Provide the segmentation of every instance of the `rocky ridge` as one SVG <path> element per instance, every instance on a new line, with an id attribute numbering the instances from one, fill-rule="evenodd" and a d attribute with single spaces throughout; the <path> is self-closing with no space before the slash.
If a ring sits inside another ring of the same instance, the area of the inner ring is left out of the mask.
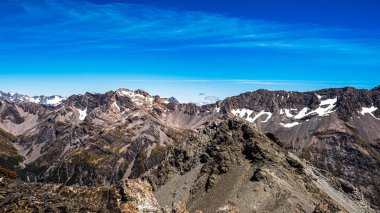
<path id="1" fill-rule="evenodd" d="M 359 187 L 362 192 L 370 199 L 373 204 L 379 207 L 380 196 L 379 192 L 380 181 L 379 177 L 380 173 L 379 161 L 380 151 L 379 147 L 380 137 L 379 131 L 380 127 L 380 91 L 375 88 L 371 90 L 358 90 L 351 87 L 337 89 L 327 89 L 309 92 L 294 92 L 261 90 L 245 93 L 238 96 L 227 98 L 218 104 L 224 113 L 236 116 L 248 121 L 264 132 L 274 134 L 287 150 L 294 152 L 297 156 L 313 163 L 318 168 L 331 172 L 334 176 L 339 177 Z"/>
<path id="2" fill-rule="evenodd" d="M 148 180 L 155 190 L 156 197 L 161 205 L 169 205 L 177 200 L 185 201 L 191 213 L 200 209 L 205 212 L 216 212 L 226 206 L 230 205 L 242 212 L 313 212 L 317 205 L 323 203 L 332 212 L 375 212 L 367 201 L 362 196 L 358 189 L 350 184 L 346 185 L 351 191 L 341 188 L 347 183 L 340 179 L 332 177 L 328 172 L 324 174 L 318 169 L 306 161 L 301 160 L 289 153 L 278 144 L 256 130 L 248 124 L 235 120 L 229 120 L 214 123 L 204 129 L 203 132 L 191 137 L 179 146 L 173 148 L 162 163 L 152 169 L 144 175 L 143 179 Z"/>
<path id="3" fill-rule="evenodd" d="M 199 210 L 210 212 L 226 209 L 232 209 L 280 212 L 285 209 L 292 211 L 313 211 L 316 206 L 322 209 L 330 208 L 350 212 L 361 210 L 371 211 L 379 208 L 379 132 L 379 89 L 357 90 L 353 88 L 314 91 L 305 93 L 261 90 L 226 99 L 211 105 L 178 104 L 158 96 L 152 96 L 141 90 L 120 89 L 103 94 L 87 94 L 70 96 L 58 106 L 49 106 L 27 102 L 0 101 L 0 144 L 8 148 L 0 152 L 0 167 L 15 170 L 24 181 L 96 187 L 112 187 L 127 179 L 143 178 L 151 183 L 159 204 L 164 208 L 180 201 L 192 211 Z M 301 194 L 307 197 L 304 203 Z M 285 199 L 284 205 L 278 202 Z"/>

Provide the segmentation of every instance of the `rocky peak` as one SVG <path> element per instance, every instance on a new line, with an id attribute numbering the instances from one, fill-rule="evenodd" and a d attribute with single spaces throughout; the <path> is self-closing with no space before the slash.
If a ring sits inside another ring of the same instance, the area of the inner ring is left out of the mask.
<path id="1" fill-rule="evenodd" d="M 151 95 L 147 92 L 141 89 L 133 90 L 125 88 L 120 88 L 115 92 L 121 95 L 129 95 L 136 94 L 141 95 L 147 97 L 151 97 Z"/>
<path id="2" fill-rule="evenodd" d="M 172 96 L 173 97 L 171 97 L 167 100 L 172 103 L 179 104 L 180 103 L 176 98 Z"/>
<path id="3" fill-rule="evenodd" d="M 138 89 L 134 91 L 137 95 L 138 94 L 142 95 L 146 97 L 150 96 L 151 95 L 147 92 L 141 89 Z"/>

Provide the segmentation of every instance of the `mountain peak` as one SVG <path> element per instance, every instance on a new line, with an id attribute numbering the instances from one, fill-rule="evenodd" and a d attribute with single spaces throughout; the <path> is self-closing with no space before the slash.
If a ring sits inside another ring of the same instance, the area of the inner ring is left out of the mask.
<path id="1" fill-rule="evenodd" d="M 174 103 L 179 104 L 180 103 L 176 98 L 172 96 L 172 97 L 169 98 L 168 101 Z"/>

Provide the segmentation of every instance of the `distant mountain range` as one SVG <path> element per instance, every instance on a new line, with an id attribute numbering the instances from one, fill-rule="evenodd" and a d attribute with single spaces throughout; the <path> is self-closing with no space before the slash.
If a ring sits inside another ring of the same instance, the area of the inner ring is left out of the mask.
<path id="1" fill-rule="evenodd" d="M 47 106 L 56 106 L 62 103 L 66 98 L 59 95 L 45 96 L 43 95 L 30 97 L 30 96 L 12 92 L 5 93 L 1 91 L 0 92 L 0 100 L 5 100 L 11 102 L 18 103 L 27 102 L 39 104 Z M 180 103 L 175 97 L 171 97 L 167 99 L 167 100 L 174 103 Z"/>
<path id="2" fill-rule="evenodd" d="M 119 89 L 102 94 L 87 93 L 63 98 L 59 96 L 43 97 L 32 97 L 0 92 L 0 147 L 0 167 L 16 172 L 23 182 L 2 178 L 5 187 L 0 188 L 0 204 L 3 209 L 26 209 L 31 212 L 48 207 L 55 211 L 75 195 L 94 193 L 95 203 L 72 199 L 67 211 L 81 211 L 80 206 L 90 211 L 124 211 L 127 207 L 138 212 L 175 212 L 180 209 L 187 209 L 191 212 L 198 210 L 205 212 L 257 212 L 378 212 L 380 208 L 380 87 L 369 90 L 346 87 L 303 92 L 257 90 L 221 100 L 215 103 L 201 106 L 194 104 L 181 104 L 174 98 L 164 98 L 153 96 L 142 90 Z M 73 185 L 72 190 L 64 187 L 60 193 L 55 184 Z M 40 186 L 46 187 L 47 196 L 38 195 Z M 34 194 L 35 200 L 23 198 L 24 193 Z M 1 202 L 11 197 L 15 202 Z M 143 190 L 132 191 L 130 187 Z M 109 193 L 100 193 L 103 189 Z"/>
<path id="3" fill-rule="evenodd" d="M 29 96 L 16 93 L 5 93 L 0 91 L 0 99 L 2 100 L 6 100 L 12 102 L 18 103 L 25 102 L 29 102 L 44 105 L 51 106 L 55 106 L 60 104 L 65 98 L 61 96 L 57 95 L 49 96 L 42 96 L 44 95 L 39 96 L 35 96 L 31 97 Z"/>

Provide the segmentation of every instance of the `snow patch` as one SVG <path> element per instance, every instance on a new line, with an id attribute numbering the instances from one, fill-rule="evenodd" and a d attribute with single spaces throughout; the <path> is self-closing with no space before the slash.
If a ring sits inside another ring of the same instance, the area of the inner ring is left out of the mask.
<path id="1" fill-rule="evenodd" d="M 320 116 L 325 116 L 330 114 L 334 112 L 333 109 L 335 108 L 337 101 L 337 96 L 336 98 L 324 100 L 325 101 L 321 101 L 319 108 L 311 112 L 309 114 L 316 113 Z M 326 106 L 327 107 L 322 107 L 322 106 Z"/>
<path id="2" fill-rule="evenodd" d="M 372 113 L 375 112 L 377 109 L 378 111 L 378 108 L 374 106 L 369 107 L 371 108 L 363 107 L 362 108 L 362 109 L 360 113 L 360 114 L 364 115 L 368 113 L 368 114 L 372 115 L 375 119 L 380 120 L 379 118 L 375 117 L 376 116 Z"/>
<path id="3" fill-rule="evenodd" d="M 363 116 L 364 115 L 367 113 L 371 114 L 377 110 L 379 108 L 372 106 L 370 108 L 364 107 L 362 107 L 362 111 L 360 112 Z"/>
<path id="4" fill-rule="evenodd" d="M 61 103 L 65 98 L 64 98 L 57 96 L 52 97 L 54 98 L 48 99 L 47 98 L 46 104 L 51 105 L 57 105 Z"/>
<path id="5" fill-rule="evenodd" d="M 307 112 L 309 109 L 310 108 L 306 107 L 302 109 L 298 114 L 293 117 L 296 119 L 301 119 L 306 116 L 308 115 Z"/>
<path id="6" fill-rule="evenodd" d="M 300 124 L 299 122 L 292 122 L 294 123 L 290 123 L 284 124 L 285 123 L 280 123 L 280 125 L 286 128 L 291 128 Z"/>
<path id="7" fill-rule="evenodd" d="M 120 107 L 118 105 L 116 101 L 115 101 L 112 106 L 114 107 L 119 111 L 120 111 Z"/>
<path id="8" fill-rule="evenodd" d="M 263 110 L 253 117 L 253 118 L 249 116 L 255 111 L 248 109 L 237 109 L 235 110 L 230 111 L 236 116 L 243 118 L 248 121 L 253 123 L 256 120 L 261 116 L 263 115 L 267 115 L 267 117 L 265 121 L 261 121 L 264 123 L 268 121 L 271 118 L 272 114 L 271 112 L 266 112 Z"/>
<path id="9" fill-rule="evenodd" d="M 333 108 L 334 109 L 335 108 L 337 100 L 337 96 L 336 98 L 323 100 L 320 104 L 318 108 L 312 111 L 308 112 L 310 109 L 307 107 L 303 108 L 298 114 L 293 117 L 296 119 L 301 119 L 305 117 L 313 114 L 317 114 L 319 116 L 326 116 L 334 112 Z"/>
<path id="10" fill-rule="evenodd" d="M 252 110 L 248 109 L 237 109 L 235 110 L 230 111 L 236 116 L 241 117 L 242 117 L 242 118 L 246 116 L 249 117 L 253 112 Z"/>
<path id="11" fill-rule="evenodd" d="M 33 103 L 39 104 L 41 102 L 40 98 L 37 98 L 25 97 L 26 101 Z"/>
<path id="12" fill-rule="evenodd" d="M 335 105 L 337 101 L 337 96 L 336 98 L 330 99 L 328 99 L 321 101 L 320 106 L 326 105 L 333 106 Z"/>
<path id="13" fill-rule="evenodd" d="M 79 120 L 83 121 L 86 117 L 87 115 L 87 108 L 86 108 L 83 110 L 77 109 L 79 113 Z"/>
<path id="14" fill-rule="evenodd" d="M 294 117 L 294 115 L 289 112 L 295 109 L 291 109 L 289 110 L 290 109 L 285 109 L 285 115 L 290 118 Z"/>
<path id="15" fill-rule="evenodd" d="M 271 118 L 272 114 L 271 112 L 266 112 L 263 110 L 253 118 L 253 121 L 257 120 L 260 116 L 264 115 L 268 115 L 267 116 L 266 120 L 260 122 L 264 123 L 266 122 Z"/>

